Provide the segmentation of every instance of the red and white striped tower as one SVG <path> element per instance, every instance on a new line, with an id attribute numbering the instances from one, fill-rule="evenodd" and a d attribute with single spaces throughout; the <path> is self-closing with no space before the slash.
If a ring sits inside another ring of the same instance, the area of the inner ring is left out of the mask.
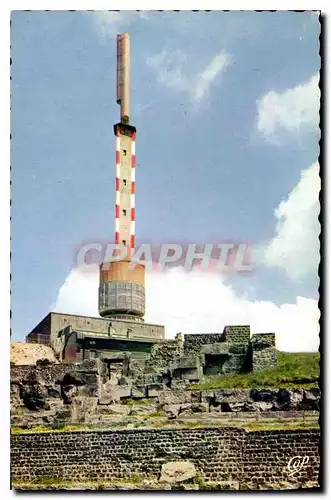
<path id="1" fill-rule="evenodd" d="M 130 85 L 130 36 L 126 33 L 117 36 L 117 102 L 120 106 L 120 122 L 113 126 L 116 139 L 116 169 L 115 192 L 115 243 L 125 245 L 127 249 L 127 259 L 123 261 L 113 262 L 105 269 L 101 264 L 100 273 L 99 302 L 99 311 L 101 316 L 112 317 L 120 315 L 123 319 L 135 319 L 141 322 L 145 311 L 145 270 L 143 265 L 136 265 L 132 271 L 129 267 L 130 261 L 134 251 L 135 241 L 135 194 L 136 186 L 135 182 L 136 160 L 135 152 L 136 134 L 136 128 L 129 123 Z"/>
<path id="2" fill-rule="evenodd" d="M 131 256 L 134 250 L 135 242 L 135 177 L 136 159 L 135 154 L 136 132 L 131 130 L 135 127 L 127 126 L 118 123 L 115 127 L 116 143 L 116 175 L 115 188 L 116 192 L 115 199 L 115 244 L 125 244 L 128 248 L 128 255 Z M 129 136 L 125 134 L 129 131 Z"/>

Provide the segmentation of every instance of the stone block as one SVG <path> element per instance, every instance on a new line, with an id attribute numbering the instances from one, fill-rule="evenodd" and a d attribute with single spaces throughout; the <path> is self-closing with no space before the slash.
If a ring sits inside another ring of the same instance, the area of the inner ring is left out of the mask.
<path id="1" fill-rule="evenodd" d="M 169 462 L 162 465 L 161 471 L 161 475 L 159 481 L 162 482 L 174 484 L 174 483 L 185 482 L 189 480 L 193 480 L 197 473 L 195 466 L 192 462 L 186 461 L 179 461 L 175 462 Z"/>
<path id="2" fill-rule="evenodd" d="M 215 395 L 213 390 L 204 390 L 206 391 L 201 391 L 201 402 L 204 402 L 209 403 L 213 400 L 214 400 Z"/>
<path id="3" fill-rule="evenodd" d="M 222 373 L 226 374 L 227 373 L 238 373 L 242 372 L 245 364 L 246 359 L 246 355 L 232 355 L 229 359 L 225 361 L 222 367 Z"/>
<path id="4" fill-rule="evenodd" d="M 140 405 L 142 406 L 135 405 L 131 407 L 130 412 L 129 414 L 133 416 L 138 415 L 138 416 L 142 416 L 146 415 L 147 416 L 152 414 L 156 412 L 157 409 L 155 405 L 151 404 L 152 405 Z"/>
<path id="5" fill-rule="evenodd" d="M 164 388 L 163 384 L 151 384 L 147 386 L 147 397 L 152 398 L 158 397 L 160 394 L 164 389 Z"/>
<path id="6" fill-rule="evenodd" d="M 181 406 L 180 404 L 167 404 L 163 406 L 163 410 L 166 414 L 169 419 L 174 419 L 178 417 Z"/>
<path id="7" fill-rule="evenodd" d="M 278 398 L 278 389 L 254 389 L 250 390 L 249 396 L 252 401 L 260 401 L 276 403 Z"/>
<path id="8" fill-rule="evenodd" d="M 274 404 L 273 402 L 259 401 L 254 402 L 250 401 L 246 402 L 244 406 L 244 410 L 249 412 L 260 411 L 269 411 L 273 409 L 274 408 Z"/>
<path id="9" fill-rule="evenodd" d="M 165 390 L 159 393 L 158 399 L 160 404 L 175 404 L 190 403 L 191 401 L 191 395 L 189 391 L 181 390 L 173 391 L 167 390 Z"/>
<path id="10" fill-rule="evenodd" d="M 117 386 L 107 383 L 102 387 L 101 394 L 98 401 L 99 404 L 105 404 L 107 405 L 113 403 L 119 402 L 123 398 L 127 398 L 131 396 L 131 386 Z"/>
<path id="11" fill-rule="evenodd" d="M 233 403 L 229 402 L 228 405 L 229 410 L 232 412 L 238 412 L 243 411 L 245 407 L 245 403 L 243 402 L 239 402 Z"/>
<path id="12" fill-rule="evenodd" d="M 191 391 L 191 402 L 194 403 L 200 403 L 201 401 L 201 391 Z"/>
<path id="13" fill-rule="evenodd" d="M 135 399 L 146 398 L 147 396 L 147 386 L 143 385 L 141 386 L 132 386 L 131 391 L 131 397 Z"/>
<path id="14" fill-rule="evenodd" d="M 209 407 L 208 403 L 188 403 L 180 405 L 180 409 L 179 414 L 182 415 L 191 415 L 199 413 L 205 413 L 209 412 Z"/>
<path id="15" fill-rule="evenodd" d="M 108 405 L 102 409 L 102 413 L 105 413 L 105 409 L 107 413 L 107 414 L 114 415 L 123 416 L 128 416 L 130 413 L 131 408 L 127 405 L 115 404 L 110 404 Z"/>
<path id="16" fill-rule="evenodd" d="M 214 396 L 215 402 L 218 403 L 245 403 L 249 398 L 250 390 L 248 389 L 232 389 L 234 390 L 229 390 L 215 391 Z"/>
<path id="17" fill-rule="evenodd" d="M 204 355 L 225 355 L 229 354 L 230 350 L 230 344 L 226 342 L 218 342 L 220 343 L 207 344 L 203 346 L 202 346 L 201 350 Z"/>
<path id="18" fill-rule="evenodd" d="M 277 409 L 284 410 L 300 409 L 302 401 L 303 401 L 304 393 L 303 389 L 299 388 L 295 388 L 291 389 L 284 388 L 279 390 L 277 396 L 277 400 L 276 405 Z"/>

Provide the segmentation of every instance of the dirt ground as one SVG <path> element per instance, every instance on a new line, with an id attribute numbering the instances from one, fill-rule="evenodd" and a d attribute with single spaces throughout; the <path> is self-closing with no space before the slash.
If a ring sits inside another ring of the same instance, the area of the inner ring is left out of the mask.
<path id="1" fill-rule="evenodd" d="M 16 365 L 25 365 L 36 364 L 37 360 L 44 359 L 48 359 L 49 361 L 56 362 L 55 356 L 51 347 L 45 345 L 29 343 L 21 342 L 11 342 L 11 362 Z"/>

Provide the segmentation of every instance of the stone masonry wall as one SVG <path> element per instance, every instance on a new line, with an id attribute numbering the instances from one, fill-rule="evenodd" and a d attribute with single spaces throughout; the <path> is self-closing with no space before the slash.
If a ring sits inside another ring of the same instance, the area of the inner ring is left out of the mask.
<path id="1" fill-rule="evenodd" d="M 224 337 L 223 333 L 206 333 L 202 334 L 184 334 L 184 351 L 190 351 L 193 353 L 199 353 L 201 346 L 208 344 L 219 343 L 224 341 Z"/>
<path id="2" fill-rule="evenodd" d="M 278 364 L 277 361 L 277 353 L 275 345 L 275 333 L 262 333 L 260 334 L 256 334 L 252 336 L 251 344 L 252 348 L 252 353 L 253 371 L 259 371 L 264 370 L 270 368 L 276 368 Z"/>
<path id="3" fill-rule="evenodd" d="M 231 343 L 244 343 L 248 344 L 250 341 L 250 326 L 248 325 L 233 325 L 229 326 L 224 327 L 224 333 L 223 331 L 225 341 Z"/>
<path id="4" fill-rule="evenodd" d="M 146 362 L 146 366 L 156 373 L 164 371 L 173 363 L 178 363 L 183 353 L 182 352 L 181 344 L 176 340 L 165 340 L 167 341 L 157 343 L 152 346 L 150 358 Z"/>
<path id="5" fill-rule="evenodd" d="M 187 460 L 194 463 L 205 482 L 238 481 L 242 490 L 248 483 L 253 489 L 276 482 L 298 483 L 318 482 L 319 466 L 319 430 L 258 431 L 248 432 L 239 428 L 202 428 L 198 429 L 161 429 L 110 431 L 91 431 L 29 434 L 17 434 L 11 436 L 11 465 L 12 481 L 27 481 L 50 478 L 60 478 L 64 481 L 112 480 L 118 478 L 130 478 L 133 474 L 158 479 L 160 474 L 162 464 L 172 461 Z M 309 458 L 300 471 L 291 476 L 288 467 L 289 461 L 299 456 Z"/>

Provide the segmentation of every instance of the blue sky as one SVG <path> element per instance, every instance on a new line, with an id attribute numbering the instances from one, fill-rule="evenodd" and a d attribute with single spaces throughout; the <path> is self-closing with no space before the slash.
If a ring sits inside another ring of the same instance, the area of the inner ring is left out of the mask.
<path id="1" fill-rule="evenodd" d="M 11 91 L 12 269 L 12 331 L 14 339 L 22 339 L 40 319 L 58 304 L 59 294 L 73 267 L 75 248 L 85 241 L 112 240 L 114 232 L 114 139 L 112 127 L 119 119 L 119 109 L 116 103 L 116 33 L 128 31 L 131 37 L 131 121 L 137 128 L 137 167 L 136 234 L 139 241 L 168 242 L 176 241 L 208 243 L 228 239 L 251 242 L 260 252 L 256 269 L 251 275 L 228 278 L 222 282 L 239 299 L 244 296 L 250 303 L 271 302 L 278 312 L 284 304 L 297 304 L 297 297 L 304 297 L 316 308 L 318 247 L 318 121 L 319 21 L 314 13 L 273 12 L 152 13 L 100 12 L 14 12 L 11 19 L 12 81 Z M 70 308 L 70 297 L 79 290 L 73 288 L 64 306 Z M 182 330 L 189 326 L 183 318 Z"/>

